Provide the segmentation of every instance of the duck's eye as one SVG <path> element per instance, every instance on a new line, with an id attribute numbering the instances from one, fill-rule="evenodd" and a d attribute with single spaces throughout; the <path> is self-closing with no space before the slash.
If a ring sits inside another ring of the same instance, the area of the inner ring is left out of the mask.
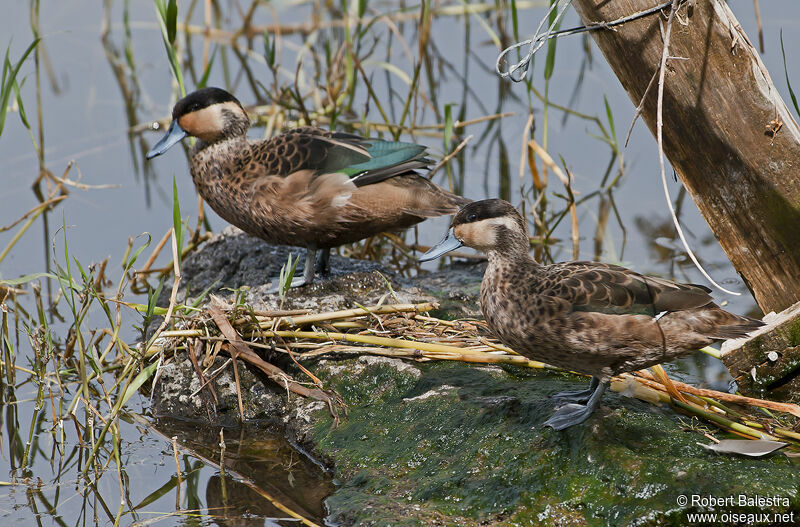
<path id="1" fill-rule="evenodd" d="M 469 213 L 467 217 L 467 222 L 475 222 L 478 218 L 476 213 Z"/>

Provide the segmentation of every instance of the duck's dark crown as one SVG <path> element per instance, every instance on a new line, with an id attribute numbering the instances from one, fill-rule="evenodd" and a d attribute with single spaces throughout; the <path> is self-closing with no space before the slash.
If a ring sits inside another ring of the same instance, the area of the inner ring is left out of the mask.
<path id="1" fill-rule="evenodd" d="M 500 199 L 486 199 L 470 203 L 461 209 L 456 215 L 453 220 L 452 225 L 454 227 L 460 224 L 472 223 L 487 219 L 501 217 L 510 217 L 517 221 L 524 230 L 524 220 L 517 210 L 507 201 Z"/>
<path id="2" fill-rule="evenodd" d="M 191 113 L 216 104 L 228 102 L 233 102 L 240 106 L 242 105 L 232 94 L 220 88 L 212 87 L 206 87 L 193 92 L 181 99 L 175 104 L 172 114 L 173 119 L 177 119 L 184 115 Z"/>

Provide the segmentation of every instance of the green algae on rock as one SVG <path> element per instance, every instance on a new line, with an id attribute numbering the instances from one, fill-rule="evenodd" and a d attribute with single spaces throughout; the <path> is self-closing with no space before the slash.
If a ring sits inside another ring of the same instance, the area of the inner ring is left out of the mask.
<path id="1" fill-rule="evenodd" d="M 680 496 L 779 496 L 788 500 L 788 507 L 776 506 L 774 512 L 800 510 L 800 472 L 795 462 L 780 454 L 761 460 L 718 456 L 697 445 L 697 437 L 674 412 L 612 394 L 592 419 L 563 433 L 541 428 L 553 405 L 548 396 L 574 383 L 574 377 L 510 367 L 473 367 L 456 363 L 428 363 L 416 365 L 414 373 L 391 365 L 397 359 L 387 359 L 350 371 L 358 359 L 338 365 L 332 375 L 321 367 L 317 373 L 341 394 L 350 408 L 348 417 L 335 430 L 325 417 L 314 426 L 312 438 L 333 462 L 341 486 L 327 501 L 333 521 L 361 525 L 389 525 L 402 516 L 406 525 L 487 525 L 683 525 L 692 506 L 680 506 Z M 722 508 L 717 512 L 750 512 L 755 508 Z"/>

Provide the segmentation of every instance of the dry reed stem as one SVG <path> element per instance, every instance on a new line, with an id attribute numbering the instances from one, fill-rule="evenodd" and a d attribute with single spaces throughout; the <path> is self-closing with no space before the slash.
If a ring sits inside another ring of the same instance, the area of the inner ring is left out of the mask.
<path id="1" fill-rule="evenodd" d="M 664 387 L 671 397 L 673 397 L 683 402 L 688 403 L 684 397 L 680 393 L 672 382 L 664 369 L 659 363 L 651 367 L 651 369 L 658 380 Z"/>
<path id="2" fill-rule="evenodd" d="M 430 170 L 426 176 L 428 179 L 432 179 L 436 172 L 443 166 L 460 152 L 474 136 L 470 135 L 460 142 L 460 143 L 453 151 L 448 154 L 443 158 Z"/>
<path id="3" fill-rule="evenodd" d="M 528 144 L 540 158 L 546 166 L 547 166 L 554 172 L 565 187 L 569 187 L 570 183 L 569 178 L 554 161 L 547 151 L 542 147 L 533 139 L 531 139 Z"/>
<path id="4" fill-rule="evenodd" d="M 320 313 L 313 313 L 297 316 L 288 316 L 279 318 L 275 327 L 279 327 L 283 325 L 298 326 L 320 322 L 338 320 L 375 314 L 397 313 L 404 312 L 423 312 L 430 311 L 437 308 L 438 304 L 425 302 L 417 304 L 399 304 L 379 306 L 374 306 L 344 310 Z M 272 329 L 275 322 L 271 320 L 258 323 L 261 329 Z"/>
<path id="5" fill-rule="evenodd" d="M 438 306 L 431 303 L 380 305 L 363 308 L 288 316 L 283 312 L 269 312 L 275 315 L 269 320 L 259 321 L 259 331 L 249 331 L 250 339 L 300 339 L 291 346 L 312 349 L 305 352 L 289 352 L 286 348 L 277 350 L 289 354 L 296 363 L 329 354 L 368 354 L 421 361 L 434 360 L 452 360 L 474 363 L 509 364 L 530 368 L 566 371 L 516 354 L 509 348 L 478 335 L 480 321 L 447 321 L 423 313 Z M 656 390 L 658 398 L 693 414 L 710 420 L 720 427 L 744 437 L 771 437 L 765 431 L 729 418 L 746 420 L 744 416 L 722 406 L 715 400 L 726 401 L 788 413 L 800 418 L 800 406 L 751 398 L 695 387 L 669 379 L 665 372 L 661 378 L 646 371 L 614 377 L 615 381 L 634 379 L 642 385 Z M 218 309 L 210 313 L 221 328 L 224 337 L 204 336 L 196 330 L 180 330 L 162 333 L 164 337 L 198 337 L 204 340 L 230 342 L 231 353 L 252 363 L 291 391 L 324 400 L 332 407 L 332 402 L 322 390 L 311 390 L 294 382 L 287 374 L 259 358 L 250 347 L 276 349 L 271 343 L 250 342 L 249 347 Z M 314 331 L 298 329 L 310 324 L 332 328 L 334 324 L 367 328 L 359 334 L 320 330 Z M 794 432 L 769 425 L 769 431 L 795 441 Z M 265 330 L 277 321 L 293 329 Z M 240 329 L 253 326 L 249 318 L 238 319 Z M 728 418 L 707 409 L 709 405 L 720 408 Z M 323 341 L 318 345 L 308 341 Z M 375 328 L 366 326 L 367 321 Z"/>
<path id="6" fill-rule="evenodd" d="M 800 405 L 789 403 L 784 403 L 754 398 L 707 389 L 699 388 L 677 381 L 672 380 L 672 384 L 681 391 L 694 395 L 713 398 L 723 401 L 764 408 L 777 411 L 788 413 L 800 418 Z M 648 372 L 644 371 L 639 371 L 634 374 L 651 383 L 661 384 Z"/>

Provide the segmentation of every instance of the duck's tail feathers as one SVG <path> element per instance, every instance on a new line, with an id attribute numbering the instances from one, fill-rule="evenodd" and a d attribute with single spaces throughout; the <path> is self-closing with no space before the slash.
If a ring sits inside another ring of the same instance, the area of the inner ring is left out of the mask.
<path id="1" fill-rule="evenodd" d="M 417 176 L 415 179 L 424 185 L 416 195 L 416 198 L 413 204 L 407 208 L 406 212 L 422 218 L 429 218 L 452 214 L 454 214 L 464 206 L 472 201 L 469 199 L 450 192 L 438 186 L 421 176 Z"/>
<path id="2" fill-rule="evenodd" d="M 720 339 L 733 339 L 745 337 L 751 333 L 766 324 L 762 321 L 747 316 L 731 315 L 736 318 L 731 322 L 733 323 L 718 326 L 707 336 L 711 338 Z"/>

